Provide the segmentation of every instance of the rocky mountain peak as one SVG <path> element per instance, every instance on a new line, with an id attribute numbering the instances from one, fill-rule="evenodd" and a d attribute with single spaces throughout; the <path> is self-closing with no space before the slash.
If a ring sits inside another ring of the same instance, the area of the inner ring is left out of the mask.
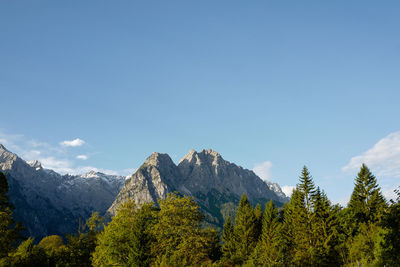
<path id="1" fill-rule="evenodd" d="M 7 170 L 11 169 L 15 161 L 17 161 L 18 157 L 18 156 L 8 151 L 1 143 L 0 145 L 0 170 Z"/>
<path id="2" fill-rule="evenodd" d="M 219 161 L 223 160 L 219 153 L 218 152 L 211 149 L 205 149 L 200 152 L 196 152 L 195 150 L 191 149 L 188 154 L 179 161 L 179 165 L 181 166 L 192 165 L 198 165 L 207 164 L 209 163 L 213 165 L 218 165 Z"/>
<path id="3" fill-rule="evenodd" d="M 173 161 L 172 160 L 168 154 L 153 152 L 146 160 L 144 163 L 145 166 L 152 166 L 157 167 L 169 165 L 174 165 Z"/>

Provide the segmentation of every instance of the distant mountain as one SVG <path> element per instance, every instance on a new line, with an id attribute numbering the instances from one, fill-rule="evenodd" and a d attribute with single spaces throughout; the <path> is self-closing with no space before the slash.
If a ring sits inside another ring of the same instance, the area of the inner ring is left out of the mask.
<path id="1" fill-rule="evenodd" d="M 263 182 L 253 171 L 244 169 L 223 159 L 215 150 L 204 150 L 199 153 L 192 150 L 176 165 L 167 154 L 155 153 L 151 154 L 137 171 L 127 179 L 123 176 L 108 175 L 94 171 L 81 175 L 62 175 L 48 169 L 44 169 L 39 161 L 26 162 L 0 144 L 0 171 L 5 173 L 10 187 L 9 198 L 15 207 L 14 214 L 15 219 L 23 223 L 27 229 L 27 234 L 38 239 L 48 235 L 55 234 L 61 235 L 77 232 L 79 225 L 84 223 L 93 211 L 97 211 L 101 214 L 115 215 L 118 206 L 129 198 L 133 199 L 139 204 L 150 202 L 155 202 L 166 197 L 169 192 L 177 192 L 182 195 L 193 196 L 206 216 L 206 221 L 210 224 L 220 228 L 228 215 L 234 217 L 237 203 L 244 192 L 253 204 L 259 203 L 263 204 L 272 199 L 276 204 L 281 205 L 288 200 L 277 183 Z"/>
<path id="2" fill-rule="evenodd" d="M 15 154 L 8 151 L 4 146 L 0 144 L 0 171 L 5 172 L 10 188 L 9 197 L 11 202 L 15 207 L 14 216 L 16 220 L 22 222 L 27 229 L 29 235 L 39 238 L 52 234 L 62 234 L 77 232 L 80 222 L 84 223 L 86 219 L 90 216 L 92 212 L 97 211 L 101 214 L 106 212 L 123 186 L 126 178 L 122 176 L 107 175 L 102 173 L 92 171 L 83 175 L 61 175 L 51 170 L 43 169 L 39 161 L 33 161 L 27 162 L 20 158 Z"/>
<path id="3" fill-rule="evenodd" d="M 279 207 L 289 200 L 284 194 L 278 184 L 265 182 L 252 171 L 243 168 L 225 160 L 215 151 L 209 149 L 198 152 L 191 150 L 176 166 L 167 154 L 155 153 L 148 157 L 144 163 L 127 181 L 108 211 L 111 215 L 115 215 L 118 206 L 129 198 L 134 199 L 136 203 L 141 204 L 151 201 L 157 203 L 157 199 L 166 197 L 167 193 L 176 191 L 183 195 L 193 196 L 205 214 L 207 222 L 213 225 L 221 227 L 228 215 L 234 217 L 234 213 L 237 205 L 243 193 L 247 195 L 249 200 L 254 204 L 259 203 L 263 205 L 269 200 L 273 200 Z"/>

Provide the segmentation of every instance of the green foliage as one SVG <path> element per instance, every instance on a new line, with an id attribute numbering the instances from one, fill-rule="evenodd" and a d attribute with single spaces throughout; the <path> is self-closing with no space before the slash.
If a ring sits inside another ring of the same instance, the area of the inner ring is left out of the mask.
<path id="1" fill-rule="evenodd" d="M 149 266 L 152 257 L 150 253 L 152 241 L 152 236 L 149 229 L 154 225 L 156 218 L 156 212 L 152 202 L 144 205 L 139 209 L 133 201 L 127 201 L 121 205 L 116 215 L 109 224 L 99 236 L 97 246 L 93 255 L 93 266 Z"/>
<path id="2" fill-rule="evenodd" d="M 62 262 L 64 257 L 65 259 L 67 251 L 67 247 L 65 246 L 61 237 L 57 235 L 52 235 L 50 236 L 45 237 L 39 242 L 38 246 L 46 253 L 48 259 L 48 263 L 52 266 L 54 266 Z"/>
<path id="3" fill-rule="evenodd" d="M 257 218 L 252 207 L 245 194 L 244 193 L 240 201 L 235 219 L 234 228 L 234 246 L 235 252 L 232 256 L 232 260 L 236 263 L 240 264 L 245 262 L 249 257 L 253 251 L 257 243 L 259 236 L 257 235 L 259 232 L 257 228 Z"/>
<path id="4" fill-rule="evenodd" d="M 232 258 L 235 253 L 235 239 L 233 227 L 230 216 L 229 215 L 223 227 L 222 242 L 223 240 L 222 253 L 224 259 L 228 260 Z"/>
<path id="5" fill-rule="evenodd" d="M 86 222 L 86 231 L 76 234 L 67 236 L 67 242 L 66 246 L 67 248 L 63 250 L 58 260 L 58 264 L 61 266 L 92 266 L 92 254 L 96 248 L 97 236 L 99 234 L 99 230 L 96 230 L 102 228 L 101 224 L 102 220 L 98 215 L 99 214 L 95 212 Z"/>
<path id="6" fill-rule="evenodd" d="M 359 224 L 369 222 L 374 223 L 379 222 L 385 211 L 387 207 L 387 205 L 378 185 L 375 176 L 373 175 L 365 164 L 363 164 L 356 178 L 355 186 L 348 205 L 348 208 L 355 223 L 354 228 L 352 234 L 356 235 Z"/>
<path id="7" fill-rule="evenodd" d="M 354 264 L 358 262 L 362 266 L 379 266 L 379 248 L 380 234 L 383 230 L 378 225 L 372 224 L 361 223 L 360 226 L 359 232 L 349 243 L 349 256 L 347 262 L 349 264 Z"/>
<path id="8" fill-rule="evenodd" d="M 386 216 L 383 218 L 383 222 L 382 224 L 385 228 L 387 232 L 383 235 L 383 239 L 381 243 L 382 252 L 381 256 L 381 260 L 387 264 L 387 266 L 400 266 L 400 191 L 396 190 L 398 197 L 396 202 L 393 201 Z"/>
<path id="9" fill-rule="evenodd" d="M 338 216 L 340 209 L 338 206 L 332 206 L 325 193 L 321 192 L 318 187 L 315 193 L 313 201 L 314 209 L 314 213 L 312 225 L 312 237 L 314 246 L 311 253 L 313 258 L 313 263 L 317 266 L 330 266 L 339 265 L 340 261 L 339 254 L 339 230 L 340 232 Z"/>
<path id="10" fill-rule="evenodd" d="M 159 201 L 160 210 L 157 217 L 157 222 L 152 229 L 152 232 L 156 241 L 152 247 L 152 253 L 156 256 L 155 265 L 167 264 L 169 266 L 189 266 L 193 265 L 198 266 L 211 261 L 216 249 L 218 250 L 219 246 L 215 237 L 214 231 L 209 229 L 203 229 L 199 226 L 204 217 L 199 210 L 197 205 L 192 198 L 186 197 L 179 198 L 176 194 L 168 194 L 167 198 Z"/>
<path id="11" fill-rule="evenodd" d="M 0 260 L 0 266 L 43 266 L 43 267 L 47 266 L 51 266 L 49 262 L 45 252 L 42 248 L 38 246 L 33 244 L 33 238 L 29 238 L 21 243 L 15 251 L 9 254 L 9 256 L 4 258 Z"/>
<path id="12" fill-rule="evenodd" d="M 8 183 L 5 175 L 0 171 L 0 258 L 7 256 L 9 252 L 13 251 L 13 247 L 19 238 L 19 233 L 22 228 L 20 224 L 15 223 L 12 216 L 13 212 L 12 213 L 13 206 L 9 201 L 7 196 L 9 189 Z"/>
<path id="13" fill-rule="evenodd" d="M 262 223 L 262 232 L 261 237 L 256 248 L 253 253 L 250 261 L 249 262 L 250 265 L 259 266 L 279 266 L 282 262 L 280 247 L 280 237 L 281 225 L 279 221 L 278 214 L 279 216 L 278 209 L 274 205 L 272 200 L 266 205 Z"/>

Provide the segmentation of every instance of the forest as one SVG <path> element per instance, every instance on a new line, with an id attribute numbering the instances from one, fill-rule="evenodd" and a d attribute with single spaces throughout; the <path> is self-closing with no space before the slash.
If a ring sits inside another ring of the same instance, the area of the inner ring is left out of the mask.
<path id="1" fill-rule="evenodd" d="M 108 223 L 97 213 L 93 213 L 86 223 L 78 232 L 64 237 L 52 235 L 36 241 L 32 238 L 20 236 L 24 226 L 13 220 L 13 208 L 7 197 L 8 185 L 5 175 L 0 172 L 0 266 L 400 266 L 400 191 L 396 190 L 397 199 L 388 201 L 384 197 L 375 177 L 366 165 L 362 165 L 354 183 L 354 188 L 349 202 L 346 207 L 332 204 L 323 190 L 314 184 L 311 174 L 306 167 L 302 169 L 297 186 L 293 192 L 290 201 L 282 207 L 277 207 L 272 201 L 254 206 L 248 201 L 247 196 L 243 195 L 238 205 L 235 217 L 226 219 L 222 232 L 203 226 L 204 216 L 192 198 L 174 193 L 169 194 L 166 199 L 160 199 L 157 205 L 150 203 L 139 206 L 132 201 L 127 201 L 121 205 L 116 215 Z"/>

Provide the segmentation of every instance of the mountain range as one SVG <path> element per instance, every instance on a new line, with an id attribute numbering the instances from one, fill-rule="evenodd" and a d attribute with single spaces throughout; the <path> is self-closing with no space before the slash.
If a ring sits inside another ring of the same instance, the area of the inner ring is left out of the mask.
<path id="1" fill-rule="evenodd" d="M 38 239 L 51 234 L 63 235 L 76 232 L 80 226 L 94 211 L 98 211 L 101 215 L 111 216 L 115 215 L 119 205 L 131 197 L 138 204 L 153 202 L 157 204 L 158 199 L 166 197 L 168 193 L 172 192 L 193 197 L 205 215 L 207 224 L 218 228 L 222 226 L 228 214 L 234 218 L 234 212 L 242 194 L 245 193 L 253 204 L 259 203 L 263 204 L 272 199 L 279 207 L 289 200 L 282 191 L 278 184 L 264 181 L 251 171 L 224 160 L 217 152 L 209 149 L 198 152 L 192 150 L 176 165 L 167 154 L 153 152 L 133 175 L 128 177 L 112 175 L 92 171 L 81 175 L 63 175 L 42 167 L 40 162 L 36 161 L 27 162 L 8 150 L 0 143 L 0 171 L 5 173 L 10 187 L 9 196 L 11 203 L 15 206 L 14 215 L 16 220 L 22 222 L 27 229 L 27 234 Z"/>

